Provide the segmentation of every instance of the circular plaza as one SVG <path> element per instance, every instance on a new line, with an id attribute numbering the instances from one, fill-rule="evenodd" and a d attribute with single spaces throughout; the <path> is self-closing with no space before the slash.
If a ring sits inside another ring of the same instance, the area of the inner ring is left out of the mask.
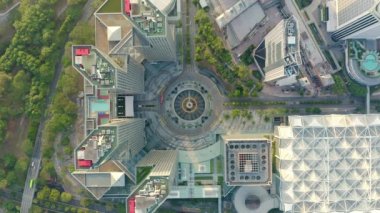
<path id="1" fill-rule="evenodd" d="M 346 65 L 347 71 L 350 77 L 359 83 L 366 86 L 375 86 L 380 84 L 380 59 L 379 52 L 376 46 L 371 42 L 363 40 L 352 40 L 354 41 L 349 41 L 346 50 Z"/>
<path id="2" fill-rule="evenodd" d="M 164 85 L 159 97 L 160 106 L 157 112 L 144 112 L 145 116 L 149 117 L 149 126 L 147 129 L 148 134 L 152 141 L 161 141 L 158 143 L 162 148 L 167 147 L 171 149 L 190 150 L 197 150 L 205 148 L 215 143 L 217 134 L 220 129 L 222 114 L 224 107 L 224 103 L 226 99 L 212 80 L 206 76 L 196 72 L 187 71 L 182 73 L 176 77 L 160 85 Z"/>
<path id="3" fill-rule="evenodd" d="M 212 98 L 207 88 L 202 84 L 198 82 L 194 81 L 184 81 L 176 84 L 168 90 L 166 97 L 165 108 L 165 116 L 168 122 L 170 122 L 175 128 L 179 128 L 183 130 L 189 130 L 189 131 L 204 127 L 206 126 L 208 122 L 212 117 Z"/>

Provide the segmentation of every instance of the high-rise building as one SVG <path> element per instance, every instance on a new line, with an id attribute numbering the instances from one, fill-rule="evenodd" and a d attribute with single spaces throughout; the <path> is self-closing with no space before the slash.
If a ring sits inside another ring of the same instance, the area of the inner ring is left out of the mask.
<path id="1" fill-rule="evenodd" d="M 146 122 L 142 119 L 123 119 L 121 120 L 114 120 L 106 124 L 103 124 L 92 130 L 76 149 L 75 154 L 76 164 L 76 168 L 81 169 L 96 168 L 103 164 L 109 160 L 113 160 L 130 159 L 140 151 L 146 144 L 144 128 Z"/>
<path id="2" fill-rule="evenodd" d="M 146 58 L 149 61 L 176 61 L 176 36 L 175 25 L 178 21 L 180 16 L 180 0 L 120 0 L 120 7 L 113 7 L 109 5 L 116 3 L 113 1 L 105 1 L 101 7 L 95 13 L 95 28 L 96 30 L 95 43 L 98 48 L 107 54 L 115 56 L 130 55 L 134 57 L 139 62 Z"/>
<path id="3" fill-rule="evenodd" d="M 152 150 L 136 165 L 136 180 L 137 186 L 127 199 L 127 212 L 142 212 L 151 213 L 156 211 L 159 207 L 167 199 L 176 178 L 176 174 L 178 163 L 178 150 Z"/>
<path id="4" fill-rule="evenodd" d="M 223 147 L 224 151 L 225 181 L 229 186 L 269 186 L 272 182 L 272 173 L 271 144 L 269 140 L 261 137 L 245 135 L 236 135 L 234 136 L 229 136 L 223 137 L 224 144 Z"/>
<path id="5" fill-rule="evenodd" d="M 113 59 L 96 48 L 92 46 L 85 46 L 73 46 L 73 65 L 86 80 L 97 89 L 106 89 L 115 92 L 129 94 L 140 94 L 144 92 L 144 67 L 136 61 L 131 56 L 127 56 L 123 69 L 117 64 L 116 64 Z"/>
<path id="6" fill-rule="evenodd" d="M 326 3 L 326 7 L 328 8 L 328 12 L 327 31 L 332 33 L 332 40 L 337 41 L 343 39 L 375 39 L 380 37 L 380 0 L 328 0 Z"/>
<path id="7" fill-rule="evenodd" d="M 265 61 L 262 63 L 257 63 L 264 66 L 261 69 L 265 77 L 263 82 L 273 83 L 279 86 L 284 86 L 297 83 L 297 76 L 299 73 L 299 65 L 302 64 L 300 53 L 300 38 L 297 20 L 293 16 L 285 20 L 280 21 L 265 37 L 263 43 L 256 51 L 256 61 L 259 62 Z"/>
<path id="8" fill-rule="evenodd" d="M 135 49 L 141 52 L 147 60 L 156 61 L 172 61 L 176 59 L 175 24 L 169 22 L 168 17 L 170 12 L 176 9 L 177 0 L 123 0 L 123 10 L 124 14 L 131 22 L 135 29 L 133 32 L 135 37 L 139 37 L 139 42 L 133 45 Z"/>
<path id="9" fill-rule="evenodd" d="M 289 125 L 276 127 L 275 132 L 276 153 L 278 177 L 278 191 L 281 204 L 279 208 L 285 212 L 317 212 L 321 213 L 338 212 L 380 212 L 379 202 L 380 198 L 380 114 L 356 115 L 324 115 L 302 116 L 289 116 Z"/>

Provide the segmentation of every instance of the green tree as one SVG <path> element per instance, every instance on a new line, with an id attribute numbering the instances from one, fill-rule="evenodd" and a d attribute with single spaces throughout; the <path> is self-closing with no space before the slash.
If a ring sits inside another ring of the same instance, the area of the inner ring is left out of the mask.
<path id="1" fill-rule="evenodd" d="M 16 163 L 17 159 L 13 154 L 8 153 L 7 152 L 4 156 L 3 160 L 5 168 L 7 169 L 5 170 L 12 170 L 14 167 Z"/>
<path id="2" fill-rule="evenodd" d="M 56 189 L 51 189 L 50 195 L 49 196 L 49 200 L 52 201 L 57 202 L 60 198 L 60 192 Z"/>
<path id="3" fill-rule="evenodd" d="M 10 89 L 11 77 L 7 74 L 3 72 L 0 72 L 0 98 L 6 94 L 9 90 Z"/>
<path id="4" fill-rule="evenodd" d="M 44 186 L 41 190 L 37 192 L 37 199 L 40 200 L 46 200 L 48 199 L 50 195 L 50 190 L 51 192 L 50 188 L 49 188 L 46 186 Z"/>
<path id="5" fill-rule="evenodd" d="M 232 119 L 234 119 L 240 116 L 241 115 L 241 111 L 237 109 L 234 109 L 234 111 L 233 109 L 231 113 Z"/>
<path id="6" fill-rule="evenodd" d="M 13 171 L 9 171 L 7 174 L 6 179 L 8 184 L 11 185 L 15 184 L 18 179 L 18 178 L 15 172 Z"/>
<path id="7" fill-rule="evenodd" d="M 264 121 L 266 122 L 270 122 L 270 117 L 266 115 L 264 117 Z"/>
<path id="8" fill-rule="evenodd" d="M 333 92 L 338 95 L 343 95 L 345 92 L 346 91 L 345 84 L 342 78 L 338 75 L 334 75 L 333 78 L 335 83 L 332 87 Z"/>
<path id="9" fill-rule="evenodd" d="M 30 88 L 30 76 L 27 75 L 25 71 L 21 70 L 17 72 L 17 74 L 13 77 L 12 84 L 13 96 L 20 96 L 22 97 L 26 95 Z"/>
<path id="10" fill-rule="evenodd" d="M 53 162 L 49 161 L 44 161 L 42 169 L 40 175 L 43 179 L 47 180 L 52 178 L 56 176 L 56 174 Z"/>
<path id="11" fill-rule="evenodd" d="M 63 202 L 66 202 L 67 203 L 71 201 L 72 199 L 72 195 L 70 193 L 66 192 L 62 192 L 61 194 L 61 198 L 59 199 Z"/>
<path id="12" fill-rule="evenodd" d="M 227 120 L 231 119 L 230 118 L 230 114 L 226 113 L 224 115 L 224 119 Z"/>
<path id="13" fill-rule="evenodd" d="M 6 121 L 0 118 L 0 145 L 2 144 L 6 136 L 6 131 L 7 125 Z"/>
<path id="14" fill-rule="evenodd" d="M 10 212 L 8 213 L 13 213 L 18 212 L 18 211 L 14 202 L 10 201 L 5 201 L 3 205 L 3 206 L 5 209 L 7 213 Z"/>
<path id="15" fill-rule="evenodd" d="M 32 212 L 35 213 L 43 213 L 44 212 L 42 208 L 38 206 L 34 205 L 32 207 Z"/>
<path id="16" fill-rule="evenodd" d="M 0 182 L 0 189 L 7 189 L 8 185 L 8 183 L 7 179 L 1 179 Z"/>
<path id="17" fill-rule="evenodd" d="M 15 165 L 15 168 L 14 169 L 16 173 L 20 175 L 24 175 L 26 172 L 28 167 L 28 163 L 29 163 L 27 159 L 23 158 L 19 159 L 18 159 Z"/>
<path id="18" fill-rule="evenodd" d="M 90 200 L 87 198 L 81 198 L 80 203 L 80 205 L 84 207 L 88 207 L 90 204 Z"/>

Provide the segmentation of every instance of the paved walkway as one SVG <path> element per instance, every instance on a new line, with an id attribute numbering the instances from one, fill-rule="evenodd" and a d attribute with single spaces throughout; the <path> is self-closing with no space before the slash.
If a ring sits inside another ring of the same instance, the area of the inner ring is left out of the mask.
<path id="1" fill-rule="evenodd" d="M 1 18 L 8 15 L 10 12 L 18 6 L 20 5 L 20 2 L 16 2 L 13 6 L 6 11 L 2 13 L 0 13 L 0 18 Z"/>
<path id="2" fill-rule="evenodd" d="M 179 160 L 177 160 L 181 163 L 198 163 L 210 160 L 217 157 L 222 154 L 221 153 L 221 144 L 219 143 L 214 143 L 214 144 L 203 149 L 194 151 L 184 151 L 180 150 L 179 153 Z M 216 170 L 217 166 L 215 163 L 214 170 L 215 168 Z"/>

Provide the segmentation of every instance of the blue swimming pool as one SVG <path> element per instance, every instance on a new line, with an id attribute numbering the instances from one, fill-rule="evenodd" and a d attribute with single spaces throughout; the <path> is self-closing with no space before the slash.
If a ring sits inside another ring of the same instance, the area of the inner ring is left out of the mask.
<path id="1" fill-rule="evenodd" d="M 363 62 L 363 67 L 368 71 L 373 71 L 377 69 L 378 67 L 378 63 L 376 55 L 370 54 L 366 56 Z"/>
<path id="2" fill-rule="evenodd" d="M 92 100 L 90 103 L 90 107 L 91 113 L 98 112 L 109 112 L 110 108 L 109 102 L 104 100 Z"/>

